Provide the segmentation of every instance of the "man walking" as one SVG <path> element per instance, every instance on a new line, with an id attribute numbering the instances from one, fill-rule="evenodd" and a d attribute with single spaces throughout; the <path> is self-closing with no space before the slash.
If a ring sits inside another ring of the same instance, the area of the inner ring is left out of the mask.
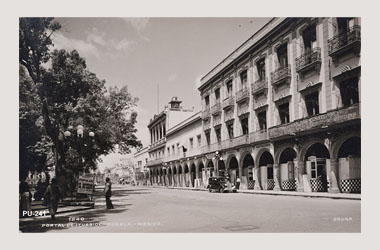
<path id="1" fill-rule="evenodd" d="M 46 204 L 48 208 L 52 219 L 55 220 L 55 214 L 57 213 L 58 205 L 59 200 L 62 199 L 62 196 L 59 188 L 57 182 L 56 178 L 52 178 L 51 183 L 48 185 L 44 195 L 44 204 Z"/>
<path id="2" fill-rule="evenodd" d="M 239 177 L 237 177 L 236 184 L 236 189 L 239 190 L 240 184 L 241 181 Z"/>
<path id="3" fill-rule="evenodd" d="M 105 192 L 106 203 L 107 209 L 112 209 L 114 208 L 110 198 L 111 198 L 112 193 L 111 192 L 111 184 L 109 176 L 108 178 L 107 176 L 106 180 L 104 192 Z"/>

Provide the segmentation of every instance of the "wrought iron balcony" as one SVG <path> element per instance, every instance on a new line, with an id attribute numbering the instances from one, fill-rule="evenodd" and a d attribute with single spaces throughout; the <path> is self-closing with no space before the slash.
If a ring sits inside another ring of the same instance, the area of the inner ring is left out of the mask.
<path id="1" fill-rule="evenodd" d="M 276 86 L 282 83 L 290 80 L 291 78 L 291 68 L 289 64 L 288 66 L 280 68 L 271 73 L 271 75 L 272 85 Z"/>
<path id="2" fill-rule="evenodd" d="M 209 119 L 211 115 L 211 112 L 209 107 L 206 108 L 206 109 L 202 111 L 202 119 L 205 120 Z"/>
<path id="3" fill-rule="evenodd" d="M 218 102 L 212 106 L 211 111 L 212 115 L 216 115 L 220 113 L 221 113 L 222 107 L 221 108 L 221 104 L 222 103 Z"/>
<path id="4" fill-rule="evenodd" d="M 298 73 L 302 73 L 314 68 L 316 70 L 320 69 L 321 61 L 321 49 L 318 47 L 311 50 L 307 51 L 295 60 L 296 64 L 296 70 Z"/>
<path id="5" fill-rule="evenodd" d="M 249 100 L 249 92 L 248 88 L 244 88 L 240 90 L 236 93 L 236 102 L 238 103 L 242 102 L 246 100 Z"/>
<path id="6" fill-rule="evenodd" d="M 268 82 L 266 77 L 265 79 L 261 80 L 257 80 L 256 82 L 251 84 L 251 91 L 252 95 L 259 95 L 257 94 L 264 92 L 267 88 L 268 90 Z"/>
<path id="7" fill-rule="evenodd" d="M 223 105 L 222 103 L 223 109 L 231 108 L 230 107 L 234 106 L 234 97 L 232 96 L 231 96 L 227 97 L 227 98 L 223 100 Z"/>
<path id="8" fill-rule="evenodd" d="M 151 166 L 160 165 L 163 163 L 163 158 L 159 158 L 161 159 L 151 160 L 149 160 L 146 165 L 147 167 Z"/>
<path id="9" fill-rule="evenodd" d="M 330 56 L 334 57 L 351 49 L 356 49 L 356 50 L 360 49 L 361 35 L 361 28 L 359 25 L 355 25 L 346 32 L 343 32 L 339 34 L 328 40 L 329 56 Z"/>

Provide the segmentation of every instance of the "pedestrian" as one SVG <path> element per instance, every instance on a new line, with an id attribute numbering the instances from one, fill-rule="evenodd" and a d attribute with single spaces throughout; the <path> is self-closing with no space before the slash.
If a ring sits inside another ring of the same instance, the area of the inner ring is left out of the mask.
<path id="1" fill-rule="evenodd" d="M 52 178 L 51 181 L 52 182 L 48 185 L 44 194 L 44 203 L 47 207 L 48 208 L 52 219 L 55 220 L 55 216 L 57 212 L 58 207 L 58 203 L 62 198 L 61 192 L 58 186 L 56 178 Z"/>
<path id="2" fill-rule="evenodd" d="M 237 177 L 236 184 L 236 189 L 239 190 L 240 184 L 241 181 L 239 177 Z"/>
<path id="3" fill-rule="evenodd" d="M 20 214 L 23 214 L 23 211 L 31 211 L 31 202 L 32 196 L 29 185 L 28 184 L 24 178 L 20 183 L 19 189 L 20 199 Z"/>
<path id="4" fill-rule="evenodd" d="M 107 209 L 113 209 L 114 207 L 112 203 L 110 197 L 111 199 L 112 194 L 111 189 L 111 184 L 110 179 L 111 178 L 107 177 L 106 180 L 104 192 L 105 192 L 106 203 Z"/>

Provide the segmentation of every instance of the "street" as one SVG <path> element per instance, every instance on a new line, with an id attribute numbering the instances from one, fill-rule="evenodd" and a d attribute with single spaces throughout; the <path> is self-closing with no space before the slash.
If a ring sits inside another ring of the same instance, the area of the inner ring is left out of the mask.
<path id="1" fill-rule="evenodd" d="M 198 191 L 145 187 L 119 186 L 114 185 L 112 199 L 115 209 L 109 211 L 105 207 L 105 200 L 100 189 L 96 191 L 95 209 L 75 212 L 58 214 L 55 222 L 48 217 L 37 217 L 20 220 L 20 231 L 25 232 L 160 232 L 167 232 L 171 233 L 180 232 L 236 232 L 240 233 L 249 232 L 361 232 L 361 225 L 361 201 L 351 200 L 264 195 L 236 193 L 213 193 Z"/>

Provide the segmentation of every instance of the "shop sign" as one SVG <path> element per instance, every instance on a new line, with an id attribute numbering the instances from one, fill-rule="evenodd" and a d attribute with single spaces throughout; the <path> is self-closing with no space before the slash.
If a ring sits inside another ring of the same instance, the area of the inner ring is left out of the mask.
<path id="1" fill-rule="evenodd" d="M 317 116 L 306 119 L 299 120 L 292 123 L 269 129 L 269 137 L 272 138 L 292 133 L 295 133 L 319 127 L 332 125 L 335 124 L 355 119 L 360 118 L 359 107 L 355 106 L 350 108 L 333 111 Z"/>
<path id="2" fill-rule="evenodd" d="M 77 193 L 80 194 L 90 194 L 90 196 L 93 192 L 94 186 L 94 179 L 91 175 L 90 177 L 86 176 L 80 176 L 78 179 L 78 184 Z"/>

